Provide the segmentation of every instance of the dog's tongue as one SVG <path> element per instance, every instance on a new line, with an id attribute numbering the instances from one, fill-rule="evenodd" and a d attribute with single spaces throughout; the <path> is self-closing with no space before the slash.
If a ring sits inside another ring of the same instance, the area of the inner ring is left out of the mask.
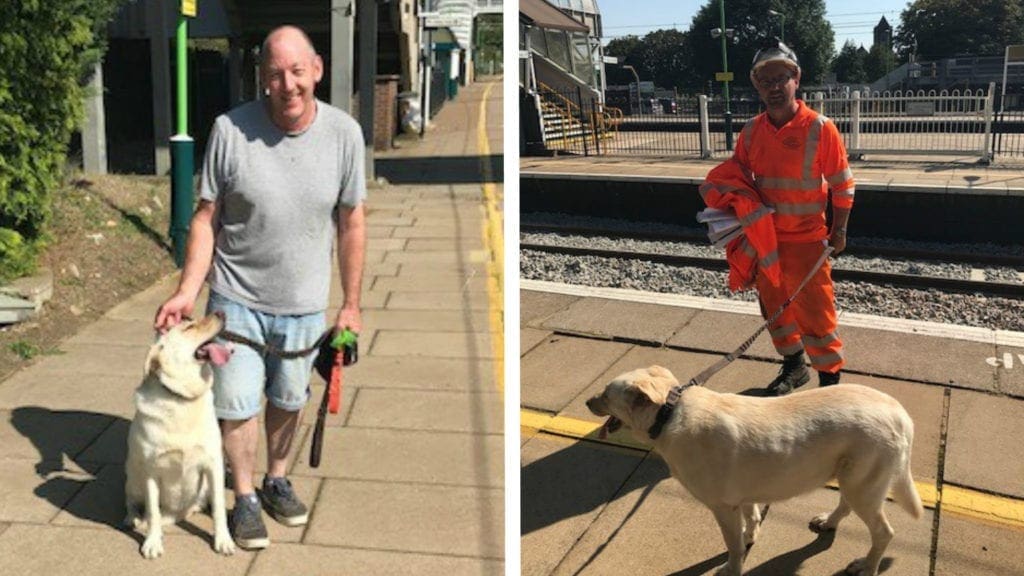
<path id="1" fill-rule="evenodd" d="M 216 366 L 220 366 L 226 364 L 230 358 L 232 353 L 232 350 L 226 346 L 221 344 L 211 342 L 201 347 L 199 352 L 203 356 L 209 359 L 210 362 Z"/>

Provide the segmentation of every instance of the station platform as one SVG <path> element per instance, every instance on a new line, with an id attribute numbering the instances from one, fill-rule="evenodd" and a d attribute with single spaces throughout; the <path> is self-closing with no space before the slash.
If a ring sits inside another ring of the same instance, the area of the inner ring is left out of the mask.
<path id="1" fill-rule="evenodd" d="M 679 380 L 686 381 L 738 346 L 762 324 L 756 304 L 524 280 L 520 281 L 522 570 L 524 576 L 612 574 L 694 576 L 711 573 L 726 560 L 725 546 L 712 514 L 673 479 L 658 456 L 624 429 L 599 441 L 600 420 L 583 403 L 619 373 L 656 364 L 669 368 Z M 847 361 L 842 382 L 868 385 L 894 396 L 906 408 L 916 424 L 911 469 L 926 509 L 924 518 L 915 521 L 890 501 L 885 510 L 896 534 L 881 564 L 886 576 L 1007 576 L 1020 574 L 1024 559 L 1024 451 L 1018 439 L 1024 434 L 1024 333 L 968 328 L 841 313 L 839 320 Z M 747 555 L 744 574 L 767 576 L 841 574 L 849 562 L 864 555 L 871 541 L 863 523 L 851 514 L 835 532 L 818 535 L 807 528 L 811 517 L 835 508 L 839 492 L 825 486 L 813 493 L 771 505 L 758 539 Z M 777 373 L 780 361 L 766 334 L 762 334 L 746 354 L 712 377 L 706 386 L 720 392 L 757 394 Z"/>
<path id="2" fill-rule="evenodd" d="M 964 194 L 1002 196 L 1024 196 L 1024 162 L 1007 162 L 982 165 L 971 159 L 905 156 L 901 157 L 878 157 L 867 160 L 850 162 L 858 191 L 887 192 L 917 192 L 937 194 Z M 594 181 L 631 181 L 655 183 L 701 184 L 709 171 L 727 158 L 703 159 L 695 157 L 665 157 L 595 156 L 585 157 L 564 155 L 551 157 L 525 157 L 520 159 L 520 177 L 526 179 L 540 179 L 563 178 Z"/>
<path id="3" fill-rule="evenodd" d="M 363 318 L 359 362 L 345 370 L 341 413 L 327 418 L 322 461 L 317 469 L 309 465 L 311 430 L 325 383 L 311 375 L 312 395 L 294 443 L 289 476 L 298 495 L 310 508 L 310 522 L 304 527 L 285 527 L 264 514 L 271 542 L 267 549 L 221 557 L 212 548 L 212 519 L 203 512 L 165 530 L 165 555 L 150 561 L 140 555 L 141 534 L 123 527 L 126 438 L 147 351 L 154 340 L 153 321 L 156 310 L 177 286 L 177 274 L 130 298 L 61 344 L 58 351 L 0 381 L 0 573 L 13 575 L 74 574 L 81 576 L 184 574 L 200 576 L 307 576 L 419 574 L 477 576 L 504 572 L 504 501 L 502 344 L 500 318 L 500 249 L 489 230 L 500 229 L 501 175 L 491 173 L 490 160 L 502 154 L 502 84 L 500 76 L 468 86 L 442 109 L 424 140 L 412 139 L 377 160 L 378 182 L 371 184 L 367 200 L 368 247 L 362 298 Z M 256 481 L 262 480 L 266 456 L 261 439 Z M 335 278 L 331 303 L 340 305 L 339 281 Z M 330 308 L 327 321 L 333 321 L 338 308 Z"/>

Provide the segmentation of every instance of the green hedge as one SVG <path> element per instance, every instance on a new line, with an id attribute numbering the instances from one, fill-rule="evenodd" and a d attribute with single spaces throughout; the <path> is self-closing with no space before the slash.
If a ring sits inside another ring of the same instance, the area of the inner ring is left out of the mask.
<path id="1" fill-rule="evenodd" d="M 105 49 L 105 27 L 123 0 L 1 0 L 0 5 L 0 282 L 34 270 L 36 256 L 45 242 L 46 225 L 51 213 L 51 198 L 60 184 L 69 141 L 83 118 L 84 82 Z"/>

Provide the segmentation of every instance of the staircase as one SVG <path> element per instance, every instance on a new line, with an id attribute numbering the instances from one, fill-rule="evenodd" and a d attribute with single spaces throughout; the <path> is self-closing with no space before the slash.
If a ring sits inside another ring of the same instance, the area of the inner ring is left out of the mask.
<path id="1" fill-rule="evenodd" d="M 550 150 L 559 150 L 568 151 L 583 148 L 584 139 L 590 142 L 594 141 L 595 131 L 599 139 L 605 139 L 613 137 L 622 119 L 622 113 L 619 109 L 605 106 L 595 101 L 595 110 L 586 109 L 581 112 L 579 105 L 542 82 L 538 82 L 538 94 L 541 108 L 542 126 L 546 147 Z"/>

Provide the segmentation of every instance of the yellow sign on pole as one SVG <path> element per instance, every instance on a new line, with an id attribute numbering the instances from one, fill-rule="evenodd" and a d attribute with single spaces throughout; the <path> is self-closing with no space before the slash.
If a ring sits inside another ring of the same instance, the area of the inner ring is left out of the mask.
<path id="1" fill-rule="evenodd" d="M 725 82 L 729 82 L 733 81 L 734 77 L 733 72 L 716 72 L 715 77 L 715 81 Z"/>
<path id="2" fill-rule="evenodd" d="M 197 13 L 197 0 L 181 0 L 181 11 L 182 15 L 190 17 L 196 17 Z"/>

